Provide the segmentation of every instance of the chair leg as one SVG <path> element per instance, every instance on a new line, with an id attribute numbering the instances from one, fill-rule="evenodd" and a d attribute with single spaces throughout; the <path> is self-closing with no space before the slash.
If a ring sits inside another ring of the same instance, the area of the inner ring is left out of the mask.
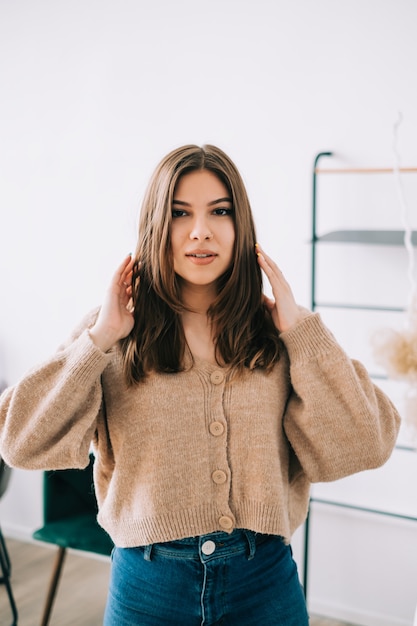
<path id="1" fill-rule="evenodd" d="M 7 576 L 10 577 L 11 575 L 11 563 L 9 555 L 3 534 L 0 527 L 0 552 L 1 550 L 3 556 L 3 560 L 7 570 Z M 2 578 L 0 578 L 0 582 L 4 582 Z"/>
<path id="2" fill-rule="evenodd" d="M 3 535 L 0 528 L 0 569 L 2 573 L 1 582 L 5 584 L 5 585 L 9 600 L 13 618 L 12 626 L 17 626 L 18 618 L 18 614 L 10 582 L 10 572 L 11 568 L 10 561 L 7 549 Z"/>
<path id="3" fill-rule="evenodd" d="M 42 617 L 41 622 L 41 626 L 48 626 L 56 593 L 66 554 L 66 548 L 62 547 L 59 547 L 57 552 L 51 577 L 48 592 L 45 603 Z"/>

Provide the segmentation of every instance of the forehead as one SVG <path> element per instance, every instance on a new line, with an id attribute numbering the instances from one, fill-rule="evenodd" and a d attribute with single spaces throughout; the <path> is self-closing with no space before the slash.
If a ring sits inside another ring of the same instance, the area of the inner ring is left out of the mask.
<path id="1" fill-rule="evenodd" d="M 207 170 L 196 170 L 182 175 L 177 182 L 174 193 L 174 200 L 191 201 L 197 202 L 201 201 L 205 201 L 209 202 L 218 199 L 231 198 L 227 188 L 217 175 L 211 171 Z"/>

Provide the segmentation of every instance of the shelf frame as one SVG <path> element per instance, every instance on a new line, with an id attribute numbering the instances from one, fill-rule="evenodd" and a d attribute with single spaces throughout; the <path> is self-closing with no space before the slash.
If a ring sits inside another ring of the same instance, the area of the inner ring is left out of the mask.
<path id="1" fill-rule="evenodd" d="M 320 174 L 374 174 L 417 173 L 417 167 L 383 168 L 366 167 L 362 168 L 328 168 L 318 167 L 319 161 L 324 157 L 330 157 L 334 154 L 330 151 L 324 151 L 317 154 L 314 160 L 312 188 L 312 221 L 311 244 L 311 289 L 310 302 L 312 311 L 324 307 L 403 312 L 405 308 L 399 307 L 381 307 L 361 305 L 348 305 L 332 303 L 319 303 L 316 299 L 316 279 L 317 263 L 316 248 L 318 243 L 337 243 L 394 246 L 404 245 L 405 230 L 338 230 L 329 232 L 320 236 L 317 231 L 317 179 Z M 334 506 L 379 515 L 383 515 L 401 519 L 408 519 L 417 522 L 417 517 L 363 507 L 335 500 L 315 498 L 310 496 L 310 505 L 316 502 L 330 506 Z M 304 547 L 303 580 L 304 593 L 307 601 L 308 595 L 309 538 L 310 540 L 311 505 L 308 512 L 304 527 Z M 415 448 L 398 445 L 396 448 L 416 453 Z M 417 247 L 417 231 L 412 231 L 412 245 Z"/>

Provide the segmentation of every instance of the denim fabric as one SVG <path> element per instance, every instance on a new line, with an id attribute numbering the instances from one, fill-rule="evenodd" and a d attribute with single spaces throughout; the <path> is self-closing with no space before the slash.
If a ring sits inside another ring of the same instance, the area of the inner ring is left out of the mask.
<path id="1" fill-rule="evenodd" d="M 115 548 L 113 552 L 109 593 L 103 626 L 308 626 L 308 617 L 304 597 L 290 546 L 285 545 L 280 537 L 261 535 L 248 531 L 237 530 L 230 534 L 219 532 L 203 536 L 138 548 Z"/>

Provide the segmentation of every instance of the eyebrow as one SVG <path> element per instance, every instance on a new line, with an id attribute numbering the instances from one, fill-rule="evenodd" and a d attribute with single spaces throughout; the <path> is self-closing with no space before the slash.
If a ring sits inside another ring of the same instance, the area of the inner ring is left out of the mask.
<path id="1" fill-rule="evenodd" d="M 221 203 L 226 202 L 231 204 L 232 200 L 228 197 L 224 197 L 212 201 L 208 203 L 208 206 L 212 206 Z M 188 203 L 184 201 L 173 199 L 173 204 L 175 204 L 183 206 L 192 206 Z"/>

